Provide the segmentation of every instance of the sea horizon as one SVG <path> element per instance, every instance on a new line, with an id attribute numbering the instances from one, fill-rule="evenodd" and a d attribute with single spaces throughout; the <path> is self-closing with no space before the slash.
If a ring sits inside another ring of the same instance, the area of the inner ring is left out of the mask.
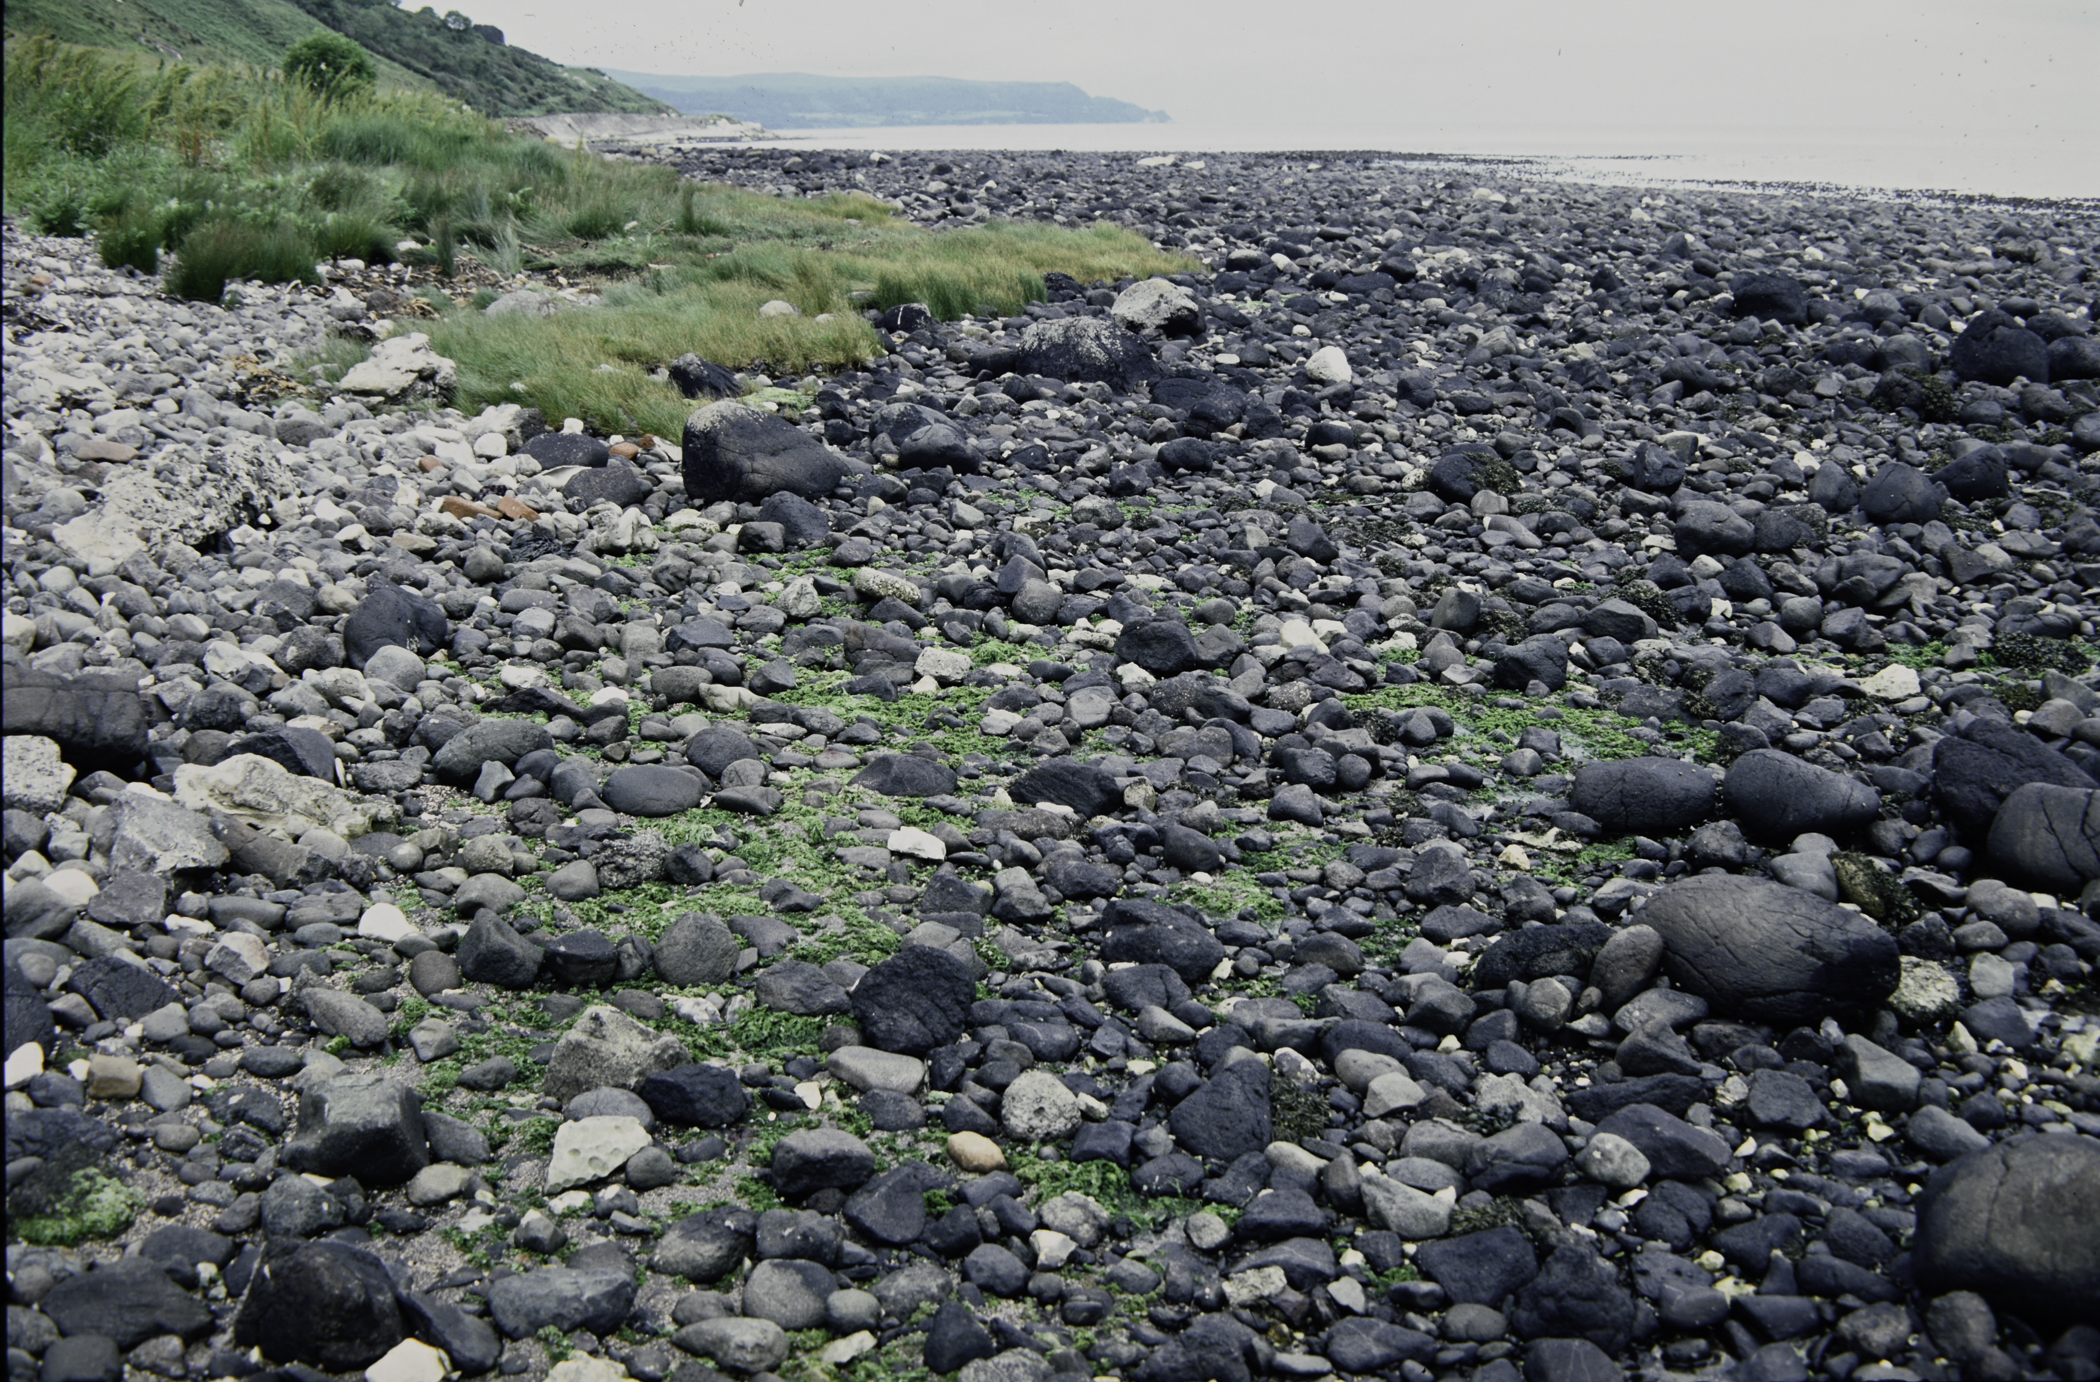
<path id="1" fill-rule="evenodd" d="M 1210 153 L 1387 153 L 1397 161 L 1424 160 L 1509 164 L 1511 172 L 1555 180 L 1638 186 L 1855 192 L 2100 206 L 2100 163 L 2080 140 L 2013 140 L 2001 137 L 1833 135 L 1787 128 L 1747 136 L 1736 130 L 1688 128 L 1660 140 L 1652 131 L 1562 128 L 1543 135 L 1514 128 L 1427 126 L 1416 129 L 1381 128 L 1361 122 L 1260 122 L 1171 121 L 1159 123 L 880 126 L 781 130 L 767 145 L 865 149 L 1127 152 L 1191 159 Z"/>

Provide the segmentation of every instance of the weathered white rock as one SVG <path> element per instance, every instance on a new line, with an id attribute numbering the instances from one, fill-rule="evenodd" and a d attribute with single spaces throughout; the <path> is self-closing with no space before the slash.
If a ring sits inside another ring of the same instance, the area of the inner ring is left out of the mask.
<path id="1" fill-rule="evenodd" d="M 1304 367 L 1308 380 L 1317 384 L 1332 384 L 1353 382 L 1354 373 L 1345 353 L 1339 346 L 1328 345 L 1316 350 L 1306 361 Z"/>
<path id="2" fill-rule="evenodd" d="M 1026 1070 L 1010 1084 L 1002 1097 L 1001 1118 L 1003 1126 L 1011 1135 L 1033 1141 L 1062 1138 L 1077 1128 L 1083 1116 L 1077 1096 L 1055 1076 L 1042 1069 Z"/>
<path id="3" fill-rule="evenodd" d="M 33 735 L 8 735 L 0 749 L 0 794 L 5 807 L 42 815 L 59 810 L 76 775 L 76 769 L 63 761 L 59 745 L 49 738 Z"/>
<path id="4" fill-rule="evenodd" d="M 653 1141 L 638 1119 L 627 1115 L 602 1115 L 566 1121 L 557 1129 L 546 1175 L 546 1191 L 553 1193 L 609 1176 L 619 1171 L 633 1155 Z"/>
<path id="5" fill-rule="evenodd" d="M 380 396 L 395 402 L 449 399 L 457 382 L 457 369 L 455 362 L 434 352 L 427 334 L 418 332 L 390 338 L 377 344 L 369 358 L 347 370 L 337 387 L 344 393 Z"/>
<path id="6" fill-rule="evenodd" d="M 326 829 L 348 841 L 398 819 L 398 811 L 385 798 L 365 797 L 309 777 L 295 776 L 272 760 L 251 754 L 238 754 L 213 765 L 181 764 L 175 772 L 175 801 L 195 812 L 220 812 L 294 840 L 313 829 Z"/>

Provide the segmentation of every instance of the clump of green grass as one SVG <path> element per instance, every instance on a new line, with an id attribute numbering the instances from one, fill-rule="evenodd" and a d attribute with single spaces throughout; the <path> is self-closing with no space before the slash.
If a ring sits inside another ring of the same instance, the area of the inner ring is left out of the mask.
<path id="1" fill-rule="evenodd" d="M 228 220 L 214 220 L 199 226 L 182 240 L 166 279 L 169 292 L 192 300 L 217 301 L 223 297 L 229 281 L 238 278 L 270 283 L 319 282 L 310 239 L 292 224 L 258 225 Z"/>
<path id="2" fill-rule="evenodd" d="M 859 312 L 918 300 L 948 319 L 986 310 L 1009 315 L 1044 297 L 1043 274 L 1062 271 L 1084 281 L 1186 268 L 1126 230 L 1105 226 L 1082 230 L 1015 223 L 934 233 L 892 222 L 885 207 L 861 197 L 792 204 L 723 188 L 706 194 L 711 224 L 767 237 L 707 258 L 669 236 L 632 242 L 673 264 L 613 287 L 596 310 L 543 316 L 458 314 L 432 330 L 434 348 L 459 362 L 461 395 L 469 406 L 516 400 L 538 406 L 548 416 L 577 416 L 603 429 L 677 435 L 695 405 L 654 372 L 683 352 L 737 364 L 762 361 L 776 374 L 838 368 L 869 360 L 885 348 Z M 776 298 L 796 306 L 799 316 L 760 317 L 759 307 Z M 833 243 L 811 238 L 817 228 L 841 237 Z"/>

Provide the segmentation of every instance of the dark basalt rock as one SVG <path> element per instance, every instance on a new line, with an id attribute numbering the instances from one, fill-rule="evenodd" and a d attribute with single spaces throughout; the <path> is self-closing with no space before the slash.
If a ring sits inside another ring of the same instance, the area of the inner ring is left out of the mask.
<path id="1" fill-rule="evenodd" d="M 1748 877 L 1703 874 L 1671 885 L 1643 906 L 1638 919 L 1658 932 L 1665 942 L 1664 967 L 1677 985 L 1708 1000 L 1717 1011 L 1778 1024 L 1816 1023 L 1826 1012 L 1868 1010 L 1893 988 L 1898 977 L 1896 939 L 1864 918 L 1802 890 Z"/>
<path id="2" fill-rule="evenodd" d="M 682 437 L 683 474 L 687 495 L 700 502 L 730 499 L 755 503 L 783 490 L 810 499 L 827 496 L 849 473 L 845 462 L 821 443 L 781 417 L 732 402 L 719 402 L 697 411 L 688 418 Z"/>

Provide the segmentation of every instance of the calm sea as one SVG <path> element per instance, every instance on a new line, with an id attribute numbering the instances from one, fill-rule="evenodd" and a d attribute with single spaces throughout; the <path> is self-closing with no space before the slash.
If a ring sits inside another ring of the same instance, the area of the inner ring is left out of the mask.
<path id="1" fill-rule="evenodd" d="M 1519 171 L 1535 177 L 1641 186 L 1799 186 L 2005 199 L 2050 199 L 2100 209 L 2100 147 L 2071 131 L 2021 136 L 1864 137 L 1815 129 L 1766 129 L 1747 136 L 1738 129 L 1675 127 L 1667 130 L 1466 128 L 1380 129 L 1345 123 L 1243 126 L 1174 122 L 1161 124 L 917 126 L 789 132 L 780 143 L 833 148 L 1124 151 L 1198 158 L 1205 152 L 1385 151 L 1399 158 L 1427 154 L 1523 162 Z"/>

